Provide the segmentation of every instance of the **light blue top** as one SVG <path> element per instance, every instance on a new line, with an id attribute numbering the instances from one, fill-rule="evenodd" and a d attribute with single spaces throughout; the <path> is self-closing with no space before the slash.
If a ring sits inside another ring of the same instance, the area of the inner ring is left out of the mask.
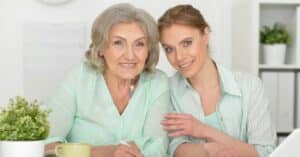
<path id="1" fill-rule="evenodd" d="M 168 138 L 166 133 L 161 126 L 160 122 L 163 118 L 164 114 L 170 111 L 170 102 L 168 80 L 167 76 L 162 72 L 158 70 L 152 73 L 143 72 L 140 76 L 137 87 L 124 112 L 120 115 L 113 101 L 101 72 L 98 72 L 84 63 L 72 70 L 61 84 L 58 89 L 46 104 L 53 110 L 50 116 L 51 131 L 47 143 L 58 141 L 78 142 L 91 144 L 95 146 L 104 145 L 112 145 L 119 144 L 121 140 L 126 141 L 134 141 L 137 145 L 145 157 L 161 157 L 166 156 L 168 142 Z"/>
<path id="2" fill-rule="evenodd" d="M 220 76 L 221 92 L 221 98 L 216 108 L 216 116 L 220 124 L 220 130 L 234 138 L 248 143 L 254 145 L 260 156 L 261 157 L 266 157 L 274 150 L 276 143 L 276 134 L 275 129 L 271 121 L 268 105 L 268 100 L 265 94 L 264 88 L 261 81 L 258 78 L 251 75 L 239 72 L 234 72 L 221 66 L 221 65 L 216 64 L 219 76 Z M 192 115 L 200 121 L 205 122 L 205 116 L 202 107 L 200 97 L 184 77 L 178 73 L 170 78 L 170 89 L 173 108 L 176 112 L 183 113 L 187 113 Z M 191 137 L 182 136 L 170 140 L 169 152 L 172 156 L 178 145 L 187 142 L 206 142 L 202 139 L 195 139 Z"/>
<path id="3" fill-rule="evenodd" d="M 219 130 L 222 130 L 222 127 L 217 114 L 216 112 L 212 113 L 211 114 L 204 117 L 204 123 L 210 126 Z"/>

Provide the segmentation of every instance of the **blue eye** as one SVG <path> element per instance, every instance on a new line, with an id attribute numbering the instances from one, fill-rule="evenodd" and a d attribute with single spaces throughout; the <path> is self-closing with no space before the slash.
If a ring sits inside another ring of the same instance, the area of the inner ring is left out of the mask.
<path id="1" fill-rule="evenodd" d="M 191 45 L 192 44 L 192 40 L 187 40 L 183 42 L 183 47 L 187 47 Z"/>

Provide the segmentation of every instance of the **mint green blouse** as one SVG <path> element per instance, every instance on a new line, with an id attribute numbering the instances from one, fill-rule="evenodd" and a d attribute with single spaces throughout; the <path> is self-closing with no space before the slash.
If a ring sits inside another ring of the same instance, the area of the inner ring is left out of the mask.
<path id="1" fill-rule="evenodd" d="M 220 76 L 221 92 L 221 98 L 217 106 L 215 114 L 218 123 L 220 121 L 220 126 L 219 130 L 234 138 L 253 145 L 261 157 L 267 157 L 272 152 L 276 145 L 276 134 L 275 129 L 271 121 L 268 105 L 269 105 L 262 83 L 258 78 L 248 74 L 239 72 L 234 72 L 227 69 L 218 64 L 216 64 L 219 76 Z M 205 117 L 201 103 L 201 98 L 184 77 L 178 73 L 170 78 L 170 89 L 172 105 L 175 112 L 182 113 L 187 113 L 192 115 L 200 121 L 205 123 Z M 191 137 L 181 136 L 170 140 L 169 152 L 173 157 L 173 154 L 178 145 L 187 142 L 205 142 L 205 139 L 195 139 Z"/>
<path id="2" fill-rule="evenodd" d="M 223 130 L 222 129 L 218 116 L 216 112 L 213 113 L 204 117 L 204 123 L 210 126 L 219 130 Z"/>
<path id="3" fill-rule="evenodd" d="M 152 73 L 144 72 L 140 75 L 137 87 L 124 112 L 120 115 L 114 103 L 104 80 L 102 73 L 97 71 L 83 62 L 79 67 L 73 69 L 66 77 L 57 90 L 47 103 L 47 106 L 53 111 L 50 115 L 50 120 L 51 128 L 50 135 L 46 142 L 49 143 L 58 141 L 87 143 L 94 146 L 107 145 L 114 145 L 119 144 L 121 140 L 126 141 L 134 141 L 137 145 L 145 157 L 161 157 L 166 156 L 168 142 L 168 138 L 166 133 L 161 126 L 160 122 L 163 118 L 164 114 L 170 111 L 170 100 L 168 82 L 167 76 L 162 72 L 158 70 Z"/>

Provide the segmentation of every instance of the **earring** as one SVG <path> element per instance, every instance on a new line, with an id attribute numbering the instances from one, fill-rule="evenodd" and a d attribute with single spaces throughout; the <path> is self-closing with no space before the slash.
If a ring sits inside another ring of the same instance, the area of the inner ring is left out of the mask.
<path id="1" fill-rule="evenodd" d="M 98 54 L 99 57 L 103 57 L 103 53 L 99 51 Z"/>

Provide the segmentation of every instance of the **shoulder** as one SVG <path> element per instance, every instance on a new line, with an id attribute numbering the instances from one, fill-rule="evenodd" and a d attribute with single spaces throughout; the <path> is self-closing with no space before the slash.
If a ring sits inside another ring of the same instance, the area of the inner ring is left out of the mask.
<path id="1" fill-rule="evenodd" d="M 249 73 L 237 71 L 233 71 L 232 73 L 233 73 L 235 79 L 241 90 L 249 90 L 253 89 L 262 88 L 263 85 L 262 82 L 259 77 Z"/>
<path id="2" fill-rule="evenodd" d="M 156 98 L 163 94 L 167 92 L 169 92 L 168 78 L 166 74 L 162 71 L 158 69 L 155 70 L 151 72 L 143 72 L 142 75 L 142 86 L 144 86 L 144 89 L 152 96 L 150 97 Z"/>
<path id="3" fill-rule="evenodd" d="M 174 75 L 169 78 L 169 80 L 170 92 L 172 96 L 182 95 L 184 94 L 186 90 L 186 86 L 188 86 L 186 79 L 178 72 L 177 71 Z"/>
<path id="4" fill-rule="evenodd" d="M 156 84 L 157 82 L 157 85 L 166 84 L 168 84 L 168 76 L 162 71 L 158 69 L 153 70 L 155 71 L 149 72 L 143 72 L 143 81 L 148 84 Z"/>
<path id="5" fill-rule="evenodd" d="M 243 97 L 243 103 L 245 103 L 245 105 L 251 108 L 255 108 L 253 107 L 258 106 L 265 105 L 257 102 L 259 102 L 265 99 L 266 99 L 265 91 L 263 83 L 258 76 L 255 76 L 255 75 L 243 72 L 234 72 L 234 75 L 237 83 L 240 89 L 242 97 Z"/>
<path id="6" fill-rule="evenodd" d="M 173 86 L 177 86 L 180 85 L 183 79 L 179 72 L 177 72 L 169 78 L 169 84 Z"/>
<path id="7" fill-rule="evenodd" d="M 97 73 L 97 71 L 92 67 L 86 63 L 85 62 L 81 62 L 73 66 L 65 72 L 64 78 L 63 82 L 70 82 L 74 83 L 80 81 L 85 80 L 92 77 L 95 77 Z"/>

